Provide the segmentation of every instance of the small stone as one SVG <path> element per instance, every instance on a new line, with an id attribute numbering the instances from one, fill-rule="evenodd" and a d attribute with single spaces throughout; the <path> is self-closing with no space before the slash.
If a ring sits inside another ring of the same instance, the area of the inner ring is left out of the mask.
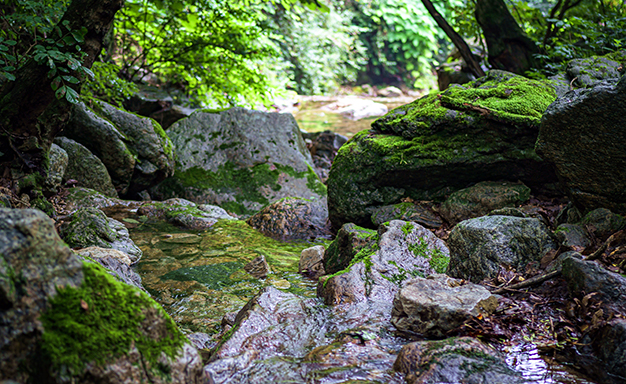
<path id="1" fill-rule="evenodd" d="M 249 273 L 253 277 L 258 279 L 262 279 L 266 278 L 269 272 L 269 266 L 265 259 L 264 255 L 260 255 L 244 266 L 244 270 Z"/>
<path id="2" fill-rule="evenodd" d="M 325 250 L 324 246 L 321 245 L 312 247 L 306 249 L 301 252 L 301 256 L 299 262 L 299 273 L 312 278 L 318 278 L 325 274 L 323 260 L 324 262 L 324 254 Z"/>

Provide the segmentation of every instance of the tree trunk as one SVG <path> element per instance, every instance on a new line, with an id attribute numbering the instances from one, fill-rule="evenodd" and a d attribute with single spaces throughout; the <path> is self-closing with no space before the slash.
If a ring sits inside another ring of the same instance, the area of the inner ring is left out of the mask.
<path id="1" fill-rule="evenodd" d="M 11 162 L 13 166 L 20 166 L 25 174 L 39 173 L 44 178 L 48 168 L 48 153 L 53 139 L 61 131 L 68 119 L 72 104 L 64 99 L 56 99 L 55 94 L 51 87 L 52 79 L 48 77 L 49 68 L 30 59 L 15 75 L 15 81 L 5 82 L 0 91 L 0 162 Z M 68 27 L 72 30 L 79 30 L 84 27 L 87 31 L 83 41 L 80 45 L 81 51 L 86 53 L 82 63 L 84 67 L 90 68 L 101 50 L 103 38 L 109 29 L 115 13 L 123 6 L 123 0 L 73 0 L 61 20 L 59 26 L 65 21 L 69 22 Z M 71 73 L 74 77 L 81 78 L 77 73 Z M 76 91 L 79 91 L 78 86 L 74 86 Z M 72 45 L 69 49 L 75 49 Z"/>
<path id="2" fill-rule="evenodd" d="M 533 54 L 537 53 L 538 49 L 534 41 L 527 36 L 519 26 L 507 8 L 503 0 L 477 0 L 475 15 L 477 21 L 483 31 L 487 43 L 488 51 L 488 59 L 493 68 L 504 70 L 519 74 L 522 74 L 533 66 L 534 62 Z"/>
<path id="3" fill-rule="evenodd" d="M 426 8 L 438 25 L 447 35 L 459 51 L 462 57 L 476 78 L 486 76 L 479 63 L 474 57 L 469 47 L 462 37 L 450 26 L 444 18 L 435 8 L 430 0 L 422 0 L 422 2 Z"/>

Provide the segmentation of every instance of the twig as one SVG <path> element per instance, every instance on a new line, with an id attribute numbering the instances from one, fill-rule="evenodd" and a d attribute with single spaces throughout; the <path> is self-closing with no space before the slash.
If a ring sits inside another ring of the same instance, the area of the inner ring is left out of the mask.
<path id="1" fill-rule="evenodd" d="M 555 277 L 561 274 L 561 270 L 557 270 L 540 276 L 536 276 L 532 278 L 526 280 L 520 283 L 507 287 L 503 287 L 496 290 L 491 293 L 498 294 L 503 293 L 509 290 L 515 290 L 528 287 L 542 283 Z"/>
<path id="2" fill-rule="evenodd" d="M 606 250 L 608 246 L 609 243 L 614 240 L 614 236 L 612 234 L 596 251 L 584 259 L 587 260 L 596 260 L 602 256 Z"/>

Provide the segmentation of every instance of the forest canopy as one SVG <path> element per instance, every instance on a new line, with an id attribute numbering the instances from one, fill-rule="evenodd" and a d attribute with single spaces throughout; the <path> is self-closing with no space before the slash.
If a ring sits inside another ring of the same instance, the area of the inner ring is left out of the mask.
<path id="1" fill-rule="evenodd" d="M 89 83 L 81 88 L 84 94 L 100 97 L 118 104 L 135 91 L 135 84 L 142 83 L 170 87 L 191 98 L 195 104 L 204 106 L 255 105 L 266 102 L 285 90 L 292 90 L 301 94 L 329 94 L 342 85 L 375 84 L 391 84 L 422 88 L 433 87 L 433 68 L 445 62 L 453 46 L 419 0 L 126 0 L 122 9 L 116 13 L 111 29 L 104 39 L 102 51 L 91 69 L 81 66 L 82 51 L 62 48 L 80 44 L 83 31 L 56 25 L 71 1 L 65 0 L 8 0 L 0 6 L 2 29 L 0 33 L 0 80 L 4 83 L 15 80 L 15 73 L 30 59 L 48 65 L 56 95 L 75 103 L 79 94 L 71 84 Z M 508 0 L 506 6 L 521 28 L 539 47 L 530 76 L 551 75 L 561 70 L 564 62 L 574 58 L 609 53 L 623 47 L 626 28 L 626 12 L 623 2 L 612 0 L 562 0 L 540 1 Z M 483 59 L 487 49 L 483 33 L 475 17 L 476 2 L 471 0 L 434 1 L 437 10 Z M 68 73 L 77 69 L 79 76 Z"/>

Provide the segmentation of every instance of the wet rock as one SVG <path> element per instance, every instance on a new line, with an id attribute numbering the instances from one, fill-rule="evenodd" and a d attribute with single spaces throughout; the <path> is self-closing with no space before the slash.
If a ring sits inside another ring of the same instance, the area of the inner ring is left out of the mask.
<path id="1" fill-rule="evenodd" d="M 377 91 L 378 96 L 385 97 L 389 98 L 400 97 L 404 96 L 403 91 L 398 88 L 393 86 L 389 86 Z"/>
<path id="2" fill-rule="evenodd" d="M 63 176 L 64 179 L 74 179 L 78 181 L 78 186 L 93 189 L 107 196 L 116 198 L 118 196 L 106 167 L 99 158 L 95 156 L 84 146 L 73 140 L 63 137 L 56 137 L 53 142 L 66 151 L 68 158 L 68 162 L 67 167 Z"/>
<path id="3" fill-rule="evenodd" d="M 308 277 L 316 279 L 325 274 L 324 265 L 324 256 L 325 248 L 321 245 L 316 246 L 312 247 L 302 250 L 300 258 L 299 263 L 298 273 L 302 274 Z"/>
<path id="4" fill-rule="evenodd" d="M 540 220 L 533 218 L 522 218 L 507 216 L 485 216 L 460 222 L 451 232 L 447 242 L 450 249 L 450 263 L 447 273 L 452 277 L 466 279 L 476 283 L 486 278 L 493 278 L 497 276 L 501 268 L 513 268 L 521 272 L 529 265 L 537 264 L 546 253 L 557 248 L 556 244 L 549 229 Z"/>
<path id="5" fill-rule="evenodd" d="M 619 82 L 601 82 L 591 88 L 577 89 L 556 100 L 546 111 L 543 117 L 536 148 L 537 153 L 547 161 L 553 164 L 571 199 L 582 210 L 591 210 L 597 208 L 606 208 L 621 214 L 626 214 L 626 159 L 623 155 L 623 142 L 626 142 L 626 131 L 622 128 L 626 123 L 626 118 L 622 107 L 626 102 L 626 81 L 623 77 Z"/>
<path id="6" fill-rule="evenodd" d="M 580 254 L 574 254 L 565 258 L 562 262 L 562 273 L 568 285 L 568 290 L 573 297 L 581 298 L 588 294 L 595 293 L 594 300 L 601 301 L 604 306 L 614 312 L 622 314 L 626 314 L 626 304 L 623 299 L 626 294 L 626 278 L 619 274 L 607 270 L 602 266 L 594 261 L 586 260 L 582 260 Z"/>
<path id="7" fill-rule="evenodd" d="M 622 229 L 626 228 L 626 220 L 623 216 L 616 214 L 605 208 L 598 208 L 586 214 L 581 220 L 581 224 L 585 226 L 587 230 L 600 240 L 605 240 L 614 233 Z"/>
<path id="8" fill-rule="evenodd" d="M 428 207 L 420 204 L 409 202 L 404 202 L 402 203 L 375 208 L 371 210 L 372 214 L 371 219 L 372 223 L 377 226 L 389 221 L 394 220 L 412 221 L 428 228 L 440 228 L 443 224 L 442 219 Z"/>
<path id="9" fill-rule="evenodd" d="M 266 278 L 269 272 L 269 266 L 263 255 L 260 255 L 244 266 L 244 270 L 249 273 L 253 277 L 258 279 L 262 279 Z"/>
<path id="10" fill-rule="evenodd" d="M 394 369 L 405 374 L 407 384 L 413 384 L 464 383 L 471 384 L 505 383 L 509 384 L 520 384 L 525 382 L 519 374 L 508 367 L 503 356 L 491 347 L 473 338 L 464 337 L 462 338 L 452 338 L 440 341 L 433 341 L 415 342 L 408 344 L 402 348 L 394 365 Z"/>
<path id="11" fill-rule="evenodd" d="M 358 302 L 367 300 L 391 303 L 396 293 L 406 280 L 416 276 L 427 276 L 436 272 L 445 272 L 449 258 L 449 252 L 445 244 L 427 229 L 415 223 L 394 220 L 387 225 L 382 225 L 379 229 L 376 242 L 360 250 L 346 269 L 328 277 L 320 278 L 317 289 L 318 296 L 324 299 L 325 304 L 330 305 Z"/>
<path id="12" fill-rule="evenodd" d="M 303 137 L 306 141 L 311 154 L 316 173 L 325 184 L 332 164 L 339 148 L 348 141 L 348 138 L 342 135 L 329 131 L 323 131 L 325 132 L 303 133 Z"/>
<path id="13" fill-rule="evenodd" d="M 376 241 L 377 232 L 369 229 L 359 227 L 351 223 L 342 226 L 333 241 L 325 252 L 324 259 L 324 269 L 326 273 L 333 274 L 346 268 L 357 254 L 364 248 L 373 246 Z"/>
<path id="14" fill-rule="evenodd" d="M 320 237 L 330 237 L 330 230 L 328 220 L 328 212 L 326 199 L 311 200 L 302 198 L 292 198 L 288 197 L 277 201 L 267 206 L 248 219 L 247 223 L 267 236 L 281 240 L 311 240 Z"/>
<path id="15" fill-rule="evenodd" d="M 65 200 L 67 204 L 66 209 L 71 212 L 81 208 L 95 208 L 102 209 L 116 206 L 133 208 L 138 207 L 140 203 L 132 201 L 127 201 L 116 198 L 108 197 L 97 191 L 92 189 L 79 187 L 76 187 L 68 189 L 68 195 Z"/>
<path id="16" fill-rule="evenodd" d="M 83 248 L 93 246 L 116 249 L 128 254 L 132 263 L 136 262 L 142 257 L 142 252 L 133 242 L 130 238 L 129 233 L 125 226 L 118 221 L 107 217 L 101 210 L 94 208 L 83 208 L 75 212 L 69 217 L 69 221 L 64 222 L 59 229 L 62 239 L 71 247 L 75 247 Z"/>
<path id="17" fill-rule="evenodd" d="M 361 226 L 371 227 L 371 210 L 377 207 L 397 204 L 408 197 L 415 201 L 439 200 L 455 191 L 481 181 L 493 180 L 520 181 L 532 189 L 539 191 L 558 181 L 551 166 L 536 155 L 534 149 L 542 114 L 556 96 L 552 87 L 548 83 L 531 80 L 501 71 L 490 71 L 489 75 L 465 86 L 454 86 L 443 92 L 436 92 L 393 110 L 373 123 L 371 130 L 358 133 L 339 150 L 328 179 L 329 216 L 334 228 L 340 228 L 344 223 L 351 222 Z"/>
<path id="18" fill-rule="evenodd" d="M 144 287 L 142 286 L 141 277 L 130 267 L 131 263 L 128 254 L 115 249 L 111 249 L 98 247 L 88 247 L 76 251 L 76 253 L 89 261 L 95 261 L 104 267 L 108 273 L 115 277 L 122 282 L 136 287 L 145 291 Z"/>
<path id="19" fill-rule="evenodd" d="M 488 213 L 489 216 L 508 216 L 524 218 L 528 217 L 528 215 L 521 210 L 516 208 L 509 207 L 505 207 L 505 208 L 496 209 Z"/>
<path id="20" fill-rule="evenodd" d="M 523 184 L 507 182 L 480 182 L 473 186 L 452 193 L 440 207 L 440 213 L 449 223 L 454 224 L 467 219 L 483 216 L 494 210 L 506 207 L 515 207 L 527 201 L 530 197 L 530 189 Z"/>
<path id="21" fill-rule="evenodd" d="M 145 216 L 153 220 L 166 220 L 173 224 L 186 229 L 195 230 L 205 230 L 211 227 L 220 220 L 235 220 L 235 218 L 229 215 L 226 211 L 219 207 L 205 204 L 198 205 L 188 200 L 177 198 L 173 198 L 162 202 L 158 202 L 152 201 L 142 204 L 137 211 L 138 214 Z"/>
<path id="22" fill-rule="evenodd" d="M 52 144 L 49 153 L 49 167 L 48 174 L 44 183 L 46 189 L 52 192 L 57 192 L 59 187 L 60 186 L 68 164 L 69 158 L 67 152 L 56 144 Z"/>
<path id="23" fill-rule="evenodd" d="M 394 300 L 391 323 L 399 330 L 410 334 L 417 333 L 429 338 L 440 338 L 466 321 L 481 314 L 488 315 L 494 312 L 498 305 L 498 299 L 485 288 L 479 285 L 470 283 L 465 284 L 462 280 L 454 279 L 442 274 L 437 274 L 422 278 L 417 278 L 407 281 L 397 294 Z"/>
<path id="24" fill-rule="evenodd" d="M 317 200 L 325 195 L 326 189 L 313 170 L 312 161 L 293 116 L 289 114 L 266 113 L 238 108 L 233 108 L 219 113 L 197 111 L 189 117 L 175 123 L 168 131 L 177 150 L 176 174 L 151 190 L 151 196 L 163 200 L 174 197 L 181 197 L 199 204 L 214 204 L 238 215 L 249 217 L 266 205 L 284 197 L 300 197 Z"/>
<path id="25" fill-rule="evenodd" d="M 145 292 L 121 283 L 112 277 L 99 265 L 80 261 L 57 235 L 53 222 L 40 211 L 0 209 L 0 337 L 3 341 L 0 351 L 0 379 L 21 382 L 44 382 L 48 383 L 139 382 L 200 384 L 204 382 L 202 366 L 199 356 L 170 318 Z"/>
<path id="26" fill-rule="evenodd" d="M 561 245 L 574 251 L 581 252 L 592 244 L 587 231 L 585 228 L 579 225 L 569 224 L 561 224 L 556 228 L 555 234 Z"/>

